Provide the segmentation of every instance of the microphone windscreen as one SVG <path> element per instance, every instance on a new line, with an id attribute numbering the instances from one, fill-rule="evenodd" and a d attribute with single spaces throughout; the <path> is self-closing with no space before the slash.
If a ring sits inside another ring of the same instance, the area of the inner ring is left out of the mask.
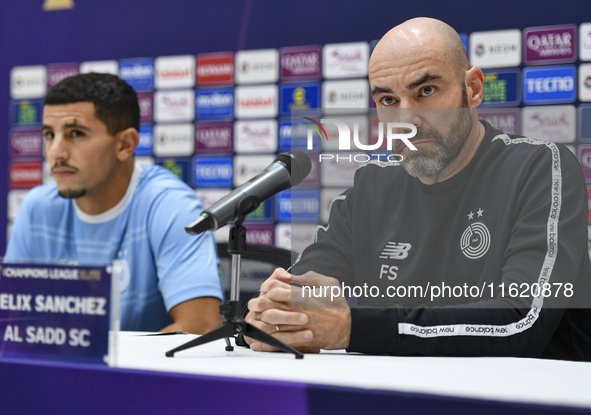
<path id="1" fill-rule="evenodd" d="M 306 153 L 300 150 L 293 150 L 279 155 L 275 160 L 284 163 L 290 175 L 291 181 L 291 187 L 298 186 L 310 172 L 312 167 L 310 158 Z"/>

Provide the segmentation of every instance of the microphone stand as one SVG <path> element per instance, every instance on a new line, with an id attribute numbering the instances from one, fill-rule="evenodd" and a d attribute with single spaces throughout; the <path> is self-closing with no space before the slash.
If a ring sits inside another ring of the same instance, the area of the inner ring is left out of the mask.
<path id="1" fill-rule="evenodd" d="M 246 215 L 256 208 L 258 202 L 255 207 L 251 209 L 244 214 L 240 214 L 237 220 L 233 223 L 229 233 L 228 251 L 232 256 L 231 289 L 230 300 L 220 306 L 220 313 L 224 320 L 221 326 L 193 340 L 166 352 L 166 357 L 173 357 L 176 352 L 224 338 L 226 342 L 225 351 L 233 351 L 234 349 L 230 342 L 229 338 L 241 334 L 276 348 L 284 352 L 294 354 L 296 359 L 303 359 L 304 354 L 289 346 L 244 320 L 241 315 L 240 286 L 240 268 L 241 256 L 246 250 L 246 230 L 242 224 Z M 240 213 L 242 202 L 240 202 L 237 209 Z"/>

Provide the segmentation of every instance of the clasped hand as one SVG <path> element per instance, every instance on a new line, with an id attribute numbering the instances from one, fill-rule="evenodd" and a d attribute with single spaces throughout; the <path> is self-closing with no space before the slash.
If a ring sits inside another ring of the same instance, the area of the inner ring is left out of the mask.
<path id="1" fill-rule="evenodd" d="M 250 300 L 248 306 L 250 311 L 245 320 L 281 341 L 303 352 L 317 353 L 322 349 L 343 349 L 349 346 L 351 326 L 351 313 L 347 300 L 343 297 L 332 297 L 331 287 L 339 284 L 337 279 L 312 272 L 299 276 L 291 274 L 279 267 L 262 285 L 259 297 Z M 246 337 L 245 339 L 253 351 L 278 351 L 275 348 Z"/>

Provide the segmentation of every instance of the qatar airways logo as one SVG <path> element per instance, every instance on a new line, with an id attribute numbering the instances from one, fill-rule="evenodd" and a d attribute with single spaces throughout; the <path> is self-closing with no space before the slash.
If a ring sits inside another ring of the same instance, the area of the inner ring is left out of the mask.
<path id="1" fill-rule="evenodd" d="M 533 28 L 529 28 L 524 31 L 525 43 L 526 47 L 525 60 L 525 64 L 538 63 L 549 63 L 572 62 L 576 60 L 576 26 L 572 25 L 564 25 L 562 26 L 553 26 Z"/>
<path id="2" fill-rule="evenodd" d="M 322 124 L 332 123 L 338 128 L 338 149 L 342 151 L 351 150 L 351 140 L 357 150 L 368 151 L 372 151 L 380 149 L 384 141 L 384 129 L 387 133 L 385 138 L 388 150 L 392 152 L 394 140 L 400 140 L 412 151 L 418 150 L 409 139 L 417 135 L 417 129 L 415 125 L 403 122 L 388 122 L 385 129 L 382 121 L 378 125 L 378 136 L 376 142 L 372 144 L 362 144 L 359 137 L 359 127 L 358 123 L 353 123 L 353 134 L 351 137 L 351 130 L 345 121 L 337 119 L 321 119 L 320 123 L 311 118 L 304 118 L 309 121 L 303 123 L 311 127 L 307 132 L 307 150 L 313 150 L 313 137 L 315 132 L 323 139 L 328 140 L 328 135 Z M 354 154 L 343 158 L 343 161 L 354 161 L 360 163 L 371 161 L 371 156 L 366 154 Z M 324 153 L 319 155 L 319 161 L 336 159 L 337 162 L 341 159 L 339 154 Z M 404 159 L 402 155 L 398 154 L 390 154 L 384 158 L 388 161 L 400 162 Z M 375 154 L 379 162 L 383 154 Z M 402 130 L 410 130 L 410 132 L 399 132 Z"/>

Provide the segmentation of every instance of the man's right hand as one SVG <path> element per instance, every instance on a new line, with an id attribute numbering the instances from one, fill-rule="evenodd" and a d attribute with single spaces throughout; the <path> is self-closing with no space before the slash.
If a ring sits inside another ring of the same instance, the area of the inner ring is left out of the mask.
<path id="1" fill-rule="evenodd" d="M 292 288 L 291 284 L 292 276 L 282 268 L 278 268 L 273 273 L 261 286 L 261 291 L 259 297 L 251 299 L 248 304 L 249 313 L 244 320 L 287 344 L 304 352 L 319 352 L 319 348 L 310 348 L 305 346 L 313 337 L 312 331 L 304 328 L 308 321 L 307 315 L 300 310 L 291 308 Z M 245 337 L 245 341 L 255 350 L 260 343 L 256 342 L 251 338 Z"/>

